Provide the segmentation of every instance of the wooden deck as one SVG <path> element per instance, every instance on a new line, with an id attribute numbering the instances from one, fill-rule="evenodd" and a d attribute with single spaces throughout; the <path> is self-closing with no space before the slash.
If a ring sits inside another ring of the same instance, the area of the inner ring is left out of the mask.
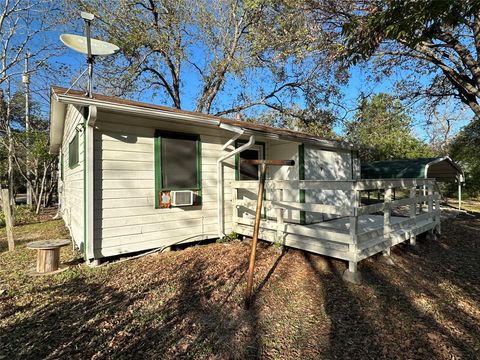
<path id="1" fill-rule="evenodd" d="M 267 181 L 266 187 L 268 196 L 264 203 L 268 216 L 261 221 L 259 238 L 271 242 L 349 261 L 355 270 L 357 262 L 379 252 L 386 251 L 396 244 L 409 240 L 414 243 L 417 235 L 429 231 L 440 231 L 439 195 L 433 192 L 433 179 L 402 179 L 401 180 L 323 181 Z M 253 217 L 257 182 L 236 180 L 233 184 L 234 194 L 234 232 L 251 237 L 253 233 Z M 332 205 L 321 203 L 311 203 L 282 201 L 282 191 L 286 189 L 290 191 L 295 187 L 299 190 L 315 189 L 316 191 L 331 190 L 346 192 L 351 202 L 346 204 Z M 334 219 L 321 222 L 309 223 L 289 222 L 284 214 L 288 212 L 299 211 L 325 214 Z M 374 190 L 383 189 L 385 194 L 383 201 L 372 205 L 361 205 L 361 191 L 370 189 Z M 407 197 L 392 200 L 392 188 L 407 189 Z M 393 216 L 392 212 L 400 207 L 407 208 L 407 216 Z M 423 195 L 424 189 L 428 189 L 427 195 Z"/>

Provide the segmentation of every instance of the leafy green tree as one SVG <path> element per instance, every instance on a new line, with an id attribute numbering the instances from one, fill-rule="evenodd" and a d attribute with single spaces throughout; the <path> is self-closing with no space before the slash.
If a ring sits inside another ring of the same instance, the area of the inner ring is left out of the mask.
<path id="1" fill-rule="evenodd" d="M 2 183 L 9 183 L 9 171 L 8 154 L 11 154 L 12 164 L 11 173 L 12 177 L 11 188 L 13 195 L 25 190 L 25 184 L 29 184 L 32 190 L 33 203 L 38 213 L 42 205 L 42 199 L 51 195 L 56 186 L 56 174 L 55 167 L 57 157 L 49 154 L 48 122 L 43 116 L 38 103 L 31 101 L 30 123 L 32 128 L 27 132 L 25 128 L 25 109 L 23 93 L 17 92 L 12 95 L 8 104 L 4 101 L 0 101 L 0 178 Z M 8 121 L 6 121 L 7 106 L 9 109 Z M 43 203 L 48 203 L 49 199 Z M 27 164 L 29 169 L 27 173 Z"/>
<path id="2" fill-rule="evenodd" d="M 472 122 L 463 129 L 454 139 L 450 147 L 451 156 L 461 164 L 466 176 L 466 182 L 465 189 L 467 194 L 471 196 L 480 196 L 480 118 L 475 118 Z"/>
<path id="3" fill-rule="evenodd" d="M 3 182 L 9 185 L 10 198 L 13 206 L 15 190 L 22 181 L 15 165 L 16 150 L 15 145 L 15 138 L 17 133 L 24 130 L 25 116 L 23 109 L 25 105 L 25 96 L 22 81 L 22 76 L 25 58 L 29 58 L 28 72 L 33 77 L 30 86 L 31 92 L 37 99 L 41 99 L 40 93 L 48 94 L 49 81 L 62 72 L 52 70 L 55 66 L 54 56 L 59 46 L 56 37 L 50 35 L 61 23 L 65 17 L 59 16 L 62 12 L 59 0 L 4 0 L 0 6 L 0 145 L 2 149 L 0 168 L 6 172 L 1 174 Z"/>
<path id="4" fill-rule="evenodd" d="M 429 147 L 414 136 L 411 129 L 412 120 L 399 100 L 387 94 L 381 93 L 374 96 L 369 100 L 362 100 L 359 105 L 359 109 L 357 112 L 353 121 L 347 123 L 346 128 L 347 139 L 351 142 L 359 149 L 361 160 L 366 162 L 379 160 L 402 159 L 428 157 L 434 155 L 433 151 Z"/>
<path id="5" fill-rule="evenodd" d="M 335 16 L 336 21 L 344 36 L 345 55 L 352 64 L 373 58 L 375 66 L 385 75 L 389 75 L 398 68 L 405 78 L 399 82 L 399 88 L 406 97 L 423 98 L 434 103 L 448 97 L 454 97 L 469 107 L 476 116 L 480 116 L 479 98 L 480 94 L 480 0 L 451 0 L 447 1 L 431 0 L 414 1 L 410 0 L 338 0 L 326 4 L 335 4 L 327 9 Z M 322 1 L 315 1 L 319 8 Z"/>

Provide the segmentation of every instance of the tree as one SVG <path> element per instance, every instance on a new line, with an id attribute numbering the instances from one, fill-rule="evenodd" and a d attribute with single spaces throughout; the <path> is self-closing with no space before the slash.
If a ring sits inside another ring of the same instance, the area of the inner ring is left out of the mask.
<path id="1" fill-rule="evenodd" d="M 194 102 L 194 110 L 219 115 L 228 115 L 242 112 L 247 113 L 254 108 L 266 109 L 299 117 L 304 116 L 305 112 L 292 110 L 295 106 L 310 107 L 313 103 L 317 107 L 326 106 L 332 97 L 338 96 L 336 84 L 346 80 L 344 68 L 334 61 L 335 43 L 327 33 L 320 37 L 313 36 L 309 21 L 307 8 L 299 9 L 294 1 L 248 0 L 193 0 L 140 1 L 118 0 L 113 2 L 76 0 L 74 10 L 85 9 L 97 15 L 100 35 L 120 46 L 122 52 L 116 57 L 106 61 L 104 75 L 98 75 L 101 84 L 117 95 L 123 95 L 134 90 L 147 91 L 160 96 L 176 108 L 185 108 L 186 99 Z"/>
<path id="2" fill-rule="evenodd" d="M 466 178 L 466 185 L 465 185 L 467 193 L 472 196 L 478 196 L 480 192 L 480 119 L 476 118 L 463 129 L 459 133 L 454 139 L 450 147 L 450 151 L 454 159 L 460 163 L 465 172 Z"/>
<path id="3" fill-rule="evenodd" d="M 479 103 L 480 91 L 480 2 L 476 0 L 453 0 L 449 1 L 427 0 L 420 1 L 402 0 L 381 0 L 377 1 L 357 0 L 336 1 L 336 7 L 329 8 L 336 16 L 344 37 L 345 56 L 352 64 L 374 57 L 377 68 L 387 75 L 391 74 L 394 68 L 399 69 L 405 78 L 399 85 L 399 89 L 406 95 L 417 99 L 421 97 L 434 102 L 440 101 L 447 97 L 454 97 L 469 107 L 477 117 L 480 116 L 480 107 Z"/>
<path id="4" fill-rule="evenodd" d="M 355 115 L 354 120 L 346 125 L 346 129 L 347 140 L 351 142 L 359 149 L 361 160 L 367 162 L 381 160 L 402 159 L 428 157 L 433 155 L 433 151 L 426 145 L 412 135 L 411 127 L 412 119 L 407 113 L 401 102 L 388 94 L 381 93 L 373 96 L 370 100 L 362 99 L 359 105 L 359 109 Z"/>
<path id="5" fill-rule="evenodd" d="M 0 127 L 2 144 L 6 150 L 6 181 L 9 185 L 10 194 L 13 195 L 15 185 L 14 170 L 15 146 L 14 133 L 25 126 L 20 126 L 16 117 L 19 113 L 16 108 L 20 103 L 13 98 L 20 94 L 21 84 L 20 80 L 23 72 L 23 62 L 28 53 L 30 54 L 32 74 L 46 69 L 46 63 L 57 48 L 49 39 L 48 33 L 63 17 L 57 16 L 59 10 L 57 1 L 49 0 L 39 0 L 35 1 L 25 0 L 5 0 L 0 8 L 0 68 Z M 10 196 L 13 202 L 14 197 Z"/>
<path id="6" fill-rule="evenodd" d="M 286 128 L 302 132 L 316 136 L 332 139 L 337 137 L 333 130 L 333 126 L 337 120 L 334 114 L 326 110 L 304 109 L 300 109 L 294 107 L 282 113 L 274 111 L 266 111 L 258 115 L 258 116 L 246 118 L 246 121 L 282 128 Z"/>
<path id="7" fill-rule="evenodd" d="M 459 130 L 460 125 L 467 119 L 464 107 L 455 106 L 451 106 L 451 103 L 447 101 L 440 106 L 434 107 L 428 115 L 425 130 L 428 137 L 428 142 L 433 150 L 437 153 L 443 155 L 449 155 L 450 147 L 451 142 Z"/>

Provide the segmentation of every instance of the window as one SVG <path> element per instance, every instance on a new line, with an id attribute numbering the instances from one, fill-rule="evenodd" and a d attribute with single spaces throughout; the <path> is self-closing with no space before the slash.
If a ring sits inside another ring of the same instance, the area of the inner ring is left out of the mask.
<path id="1" fill-rule="evenodd" d="M 69 144 L 69 167 L 72 168 L 78 165 L 79 161 L 79 141 L 78 136 L 79 138 L 78 132 L 76 132 L 75 135 Z"/>
<path id="2" fill-rule="evenodd" d="M 198 135 L 160 131 L 156 131 L 155 136 L 155 170 L 156 204 L 158 208 L 158 200 L 161 192 L 175 190 L 191 190 L 196 191 L 196 199 L 195 203 L 199 204 L 201 188 L 201 143 Z"/>
<path id="3" fill-rule="evenodd" d="M 259 180 L 259 166 L 255 165 L 242 163 L 242 160 L 257 160 L 261 159 L 260 154 L 260 149 L 247 149 L 240 153 L 240 165 L 239 163 L 240 180 Z"/>
<path id="4" fill-rule="evenodd" d="M 242 163 L 242 160 L 259 160 L 264 159 L 264 153 L 265 143 L 258 143 L 248 149 L 243 151 L 239 154 L 236 155 L 236 180 L 259 180 L 259 165 L 254 165 Z M 243 145 L 245 142 L 239 140 L 236 144 L 237 148 Z"/>

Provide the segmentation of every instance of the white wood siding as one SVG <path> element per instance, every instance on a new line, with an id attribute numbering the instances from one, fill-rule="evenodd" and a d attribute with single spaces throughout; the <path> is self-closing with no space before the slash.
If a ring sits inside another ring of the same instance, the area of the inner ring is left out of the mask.
<path id="1" fill-rule="evenodd" d="M 295 160 L 295 166 L 269 167 L 269 179 L 276 180 L 299 180 L 299 160 L 298 153 L 299 143 L 289 142 L 275 142 L 270 145 L 269 159 L 282 160 Z M 283 190 L 283 201 L 288 201 L 299 202 L 299 190 Z M 292 222 L 300 222 L 300 211 L 290 210 L 286 210 L 284 213 L 284 220 Z M 276 195 L 267 193 L 267 199 L 272 199 L 277 200 L 273 197 Z M 274 216 L 276 214 L 268 214 Z"/>
<path id="2" fill-rule="evenodd" d="M 101 257 L 156 248 L 176 242 L 188 242 L 217 237 L 217 172 L 216 161 L 222 154 L 221 148 L 233 135 L 222 130 L 193 125 L 182 125 L 162 120 L 127 116 L 120 114 L 101 112 L 98 117 L 94 138 L 95 150 L 94 168 L 95 176 L 94 216 L 95 256 Z M 156 129 L 200 135 L 202 150 L 202 206 L 155 209 L 154 142 L 154 133 Z M 235 179 L 234 166 L 233 156 L 224 166 L 225 182 L 225 230 L 228 234 L 232 228 L 231 181 Z M 226 150 L 233 151 L 233 146 Z"/>
<path id="3" fill-rule="evenodd" d="M 336 181 L 352 179 L 352 160 L 350 151 L 334 151 L 326 150 L 309 146 L 305 146 L 305 180 L 332 180 Z M 328 205 L 343 206 L 350 206 L 351 193 L 338 190 L 306 190 L 305 199 L 307 203 L 319 203 Z M 306 223 L 320 222 L 326 220 L 331 219 L 333 215 L 329 215 L 318 213 L 306 213 Z"/>
<path id="4" fill-rule="evenodd" d="M 67 226 L 76 245 L 83 251 L 84 245 L 84 145 L 84 131 L 78 131 L 79 141 L 78 155 L 79 161 L 78 165 L 70 169 L 69 164 L 69 144 L 77 132 L 77 125 L 83 124 L 84 118 L 83 117 L 82 108 L 69 105 L 66 112 L 63 139 L 61 149 L 63 156 L 63 184 L 60 184 L 61 192 L 59 195 L 61 204 L 61 214 Z"/>

